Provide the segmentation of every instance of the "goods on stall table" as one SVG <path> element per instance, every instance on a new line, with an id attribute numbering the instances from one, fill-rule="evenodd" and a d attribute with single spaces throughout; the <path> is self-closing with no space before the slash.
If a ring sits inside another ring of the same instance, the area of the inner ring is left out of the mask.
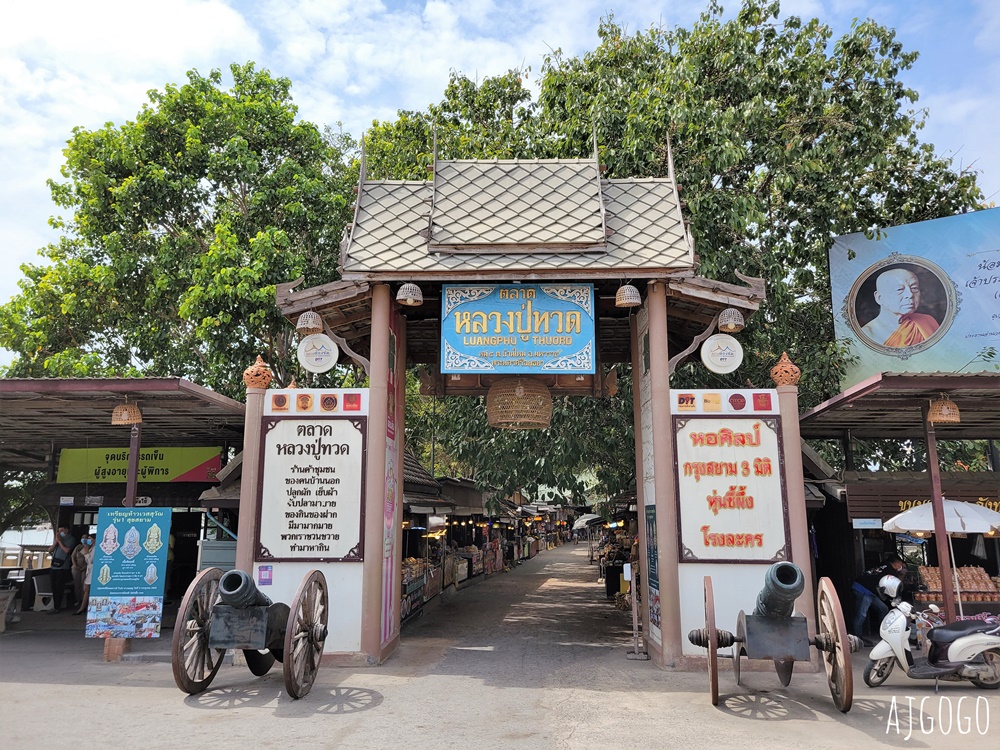
<path id="1" fill-rule="evenodd" d="M 402 562 L 402 581 L 404 586 L 419 579 L 422 580 L 425 571 L 427 567 L 427 563 L 425 560 L 416 558 L 405 558 Z"/>
<path id="2" fill-rule="evenodd" d="M 1000 586 L 997 579 L 991 578 L 982 567 L 966 566 L 957 569 L 958 586 L 962 600 L 969 602 L 1000 602 Z M 918 602 L 940 601 L 942 589 L 941 575 L 939 568 L 931 566 L 919 566 L 918 571 L 921 581 L 926 588 L 927 592 L 918 592 L 915 597 Z"/>

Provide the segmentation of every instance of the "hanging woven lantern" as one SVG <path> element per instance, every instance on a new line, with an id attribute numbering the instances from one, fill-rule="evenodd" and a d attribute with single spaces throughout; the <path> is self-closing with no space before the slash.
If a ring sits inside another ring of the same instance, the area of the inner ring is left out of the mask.
<path id="1" fill-rule="evenodd" d="M 308 335 L 322 333 L 324 329 L 322 319 L 320 315 L 314 311 L 310 310 L 301 314 L 298 319 L 296 326 L 296 330 L 303 335 Z"/>
<path id="2" fill-rule="evenodd" d="M 396 296 L 396 300 L 401 304 L 407 306 L 419 306 L 423 304 L 423 298 L 421 289 L 416 284 L 410 283 L 404 283 L 399 289 Z"/>
<path id="3" fill-rule="evenodd" d="M 518 376 L 501 379 L 490 387 L 486 400 L 487 418 L 490 426 L 502 429 L 520 430 L 531 429 L 546 429 L 550 425 L 552 413 L 552 399 L 547 387 L 536 379 Z"/>
<path id="4" fill-rule="evenodd" d="M 719 330 L 725 333 L 735 333 L 743 330 L 745 323 L 742 313 L 737 308 L 727 308 L 720 313 L 718 324 Z"/>
<path id="5" fill-rule="evenodd" d="M 633 284 L 623 284 L 617 291 L 615 301 L 616 307 L 623 308 L 629 308 L 641 306 L 642 302 L 639 290 Z"/>
<path id="6" fill-rule="evenodd" d="M 938 424 L 957 424 L 961 422 L 960 411 L 956 404 L 948 398 L 945 394 L 941 394 L 938 399 L 931 401 L 927 418 L 929 423 Z"/>
<path id="7" fill-rule="evenodd" d="M 137 404 L 128 402 L 126 396 L 126 403 L 117 405 L 113 410 L 111 422 L 112 425 L 133 425 L 142 423 L 142 414 Z"/>

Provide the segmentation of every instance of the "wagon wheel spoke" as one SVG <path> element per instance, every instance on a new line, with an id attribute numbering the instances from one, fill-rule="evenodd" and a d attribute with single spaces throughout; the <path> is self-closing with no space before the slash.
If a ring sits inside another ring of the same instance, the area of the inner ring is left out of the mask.
<path id="1" fill-rule="evenodd" d="M 845 713 L 850 710 L 853 700 L 853 676 L 846 627 L 839 599 L 830 579 L 824 577 L 819 580 L 818 608 L 819 612 L 818 626 L 822 637 L 831 644 L 831 648 L 825 652 L 823 660 L 831 695 L 838 710 Z"/>
<path id="2" fill-rule="evenodd" d="M 225 650 L 209 648 L 209 633 L 212 609 L 218 597 L 218 583 L 223 571 L 212 567 L 201 572 L 190 585 L 180 605 L 172 642 L 172 664 L 175 681 L 180 689 L 190 694 L 196 694 L 206 689 L 221 666 Z"/>
<path id="3" fill-rule="evenodd" d="M 311 571 L 300 585 L 292 604 L 284 645 L 285 658 L 283 662 L 286 689 L 291 697 L 300 698 L 307 694 L 311 688 L 319 667 L 326 635 L 327 619 L 327 593 L 325 577 L 318 571 Z"/>

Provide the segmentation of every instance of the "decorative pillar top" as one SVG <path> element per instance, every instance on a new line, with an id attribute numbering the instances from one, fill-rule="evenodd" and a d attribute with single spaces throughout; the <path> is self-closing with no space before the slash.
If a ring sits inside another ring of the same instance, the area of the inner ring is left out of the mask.
<path id="1" fill-rule="evenodd" d="M 266 389 L 269 385 L 272 379 L 272 374 L 269 368 L 260 355 L 258 355 L 255 363 L 247 368 L 243 374 L 243 379 L 247 388 L 259 388 Z"/>
<path id="2" fill-rule="evenodd" d="M 801 371 L 788 357 L 787 352 L 784 351 L 779 361 L 771 370 L 770 375 L 776 386 L 794 385 L 798 385 L 800 378 Z"/>

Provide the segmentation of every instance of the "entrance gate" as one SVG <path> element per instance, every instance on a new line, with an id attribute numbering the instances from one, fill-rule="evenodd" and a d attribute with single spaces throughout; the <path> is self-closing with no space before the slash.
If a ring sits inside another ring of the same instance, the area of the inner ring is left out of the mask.
<path id="1" fill-rule="evenodd" d="M 705 660 L 685 654 L 682 622 L 703 620 L 701 577 L 681 573 L 686 552 L 682 548 L 669 379 L 672 370 L 717 329 L 721 313 L 751 315 L 765 297 L 762 281 L 740 276 L 746 286 L 701 278 L 681 212 L 674 178 L 603 180 L 597 160 L 435 161 L 431 181 L 380 181 L 367 178 L 363 158 L 355 215 L 341 246 L 341 281 L 298 291 L 298 281 L 277 286 L 277 304 L 293 323 L 309 312 L 344 354 L 367 371 L 365 440 L 359 534 L 363 555 L 356 559 L 313 557 L 309 565 L 333 568 L 327 579 L 345 579 L 340 626 L 332 628 L 326 644 L 328 660 L 382 663 L 398 646 L 400 611 L 402 433 L 406 364 L 430 365 L 424 392 L 436 395 L 481 395 L 511 372 L 528 373 L 551 393 L 605 397 L 615 386 L 604 375 L 610 365 L 630 361 L 635 378 L 634 403 L 641 558 L 655 576 L 643 575 L 641 615 L 648 653 L 657 665 L 668 668 Z M 808 583 L 799 607 L 812 619 L 812 591 L 799 452 L 795 385 L 779 383 L 770 421 L 783 435 L 784 455 L 775 457 L 784 471 L 787 499 L 785 546 L 775 553 L 802 566 Z M 290 495 L 262 482 L 268 445 L 265 409 L 273 410 L 275 394 L 295 415 L 296 393 L 249 388 L 240 529 L 257 528 L 264 518 L 287 515 L 289 508 L 261 510 L 261 503 L 285 503 Z M 590 361 L 582 363 L 587 345 L 568 335 L 586 328 L 568 311 L 538 304 L 545 295 L 566 300 L 567 294 L 541 288 L 582 286 L 592 289 Z M 237 567 L 279 579 L 281 565 L 301 566 L 300 562 L 274 560 L 259 538 L 243 534 L 239 541 Z M 530 317 L 527 295 L 517 295 L 518 310 L 481 309 L 465 318 L 449 317 L 456 301 L 517 288 L 532 289 Z M 722 561 L 698 562 L 689 572 L 708 572 L 721 565 L 737 590 L 747 590 L 746 577 L 758 582 L 765 568 Z M 303 426 L 324 420 L 318 401 L 324 394 L 310 392 Z"/>

